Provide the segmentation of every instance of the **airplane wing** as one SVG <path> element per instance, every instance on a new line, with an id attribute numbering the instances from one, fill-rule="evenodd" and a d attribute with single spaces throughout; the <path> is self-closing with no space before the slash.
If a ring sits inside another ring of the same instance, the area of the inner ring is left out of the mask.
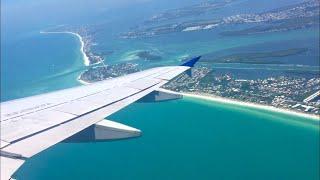
<path id="1" fill-rule="evenodd" d="M 61 141 L 78 139 L 82 134 L 85 140 L 103 140 L 123 138 L 138 136 L 140 134 L 140 130 L 118 123 L 102 119 L 116 112 L 130 104 L 146 96 L 154 95 L 154 99 L 159 98 L 159 92 L 153 93 L 159 88 L 173 78 L 182 73 L 190 69 L 201 57 L 196 57 L 180 66 L 171 66 L 154 68 L 124 76 L 87 85 L 34 96 L 5 102 L 1 103 L 1 160 L 1 179 L 10 179 L 12 175 L 23 163 L 34 155 Z"/>

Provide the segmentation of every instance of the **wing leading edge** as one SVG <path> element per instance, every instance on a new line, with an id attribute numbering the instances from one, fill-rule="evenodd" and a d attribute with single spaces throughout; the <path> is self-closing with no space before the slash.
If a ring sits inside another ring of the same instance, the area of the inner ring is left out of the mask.
<path id="1" fill-rule="evenodd" d="M 110 121 L 101 121 L 101 120 L 158 89 L 170 80 L 193 67 L 200 57 L 192 59 L 180 66 L 172 66 L 155 68 L 108 80 L 103 81 L 88 85 L 35 96 L 15 100 L 1 103 L 1 175 L 1 179 L 9 179 L 12 175 L 27 159 L 57 143 L 67 139 L 80 132 L 83 132 L 93 127 L 90 137 L 98 140 L 124 138 L 137 136 L 140 134 L 140 130 Z"/>

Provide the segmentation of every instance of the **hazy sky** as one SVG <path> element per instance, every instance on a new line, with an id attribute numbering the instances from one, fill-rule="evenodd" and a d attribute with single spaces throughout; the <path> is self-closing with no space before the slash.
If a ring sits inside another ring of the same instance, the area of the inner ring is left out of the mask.
<path id="1" fill-rule="evenodd" d="M 95 16 L 97 20 L 102 15 L 105 17 L 110 14 L 109 18 L 116 17 L 124 17 L 132 11 L 141 11 L 141 14 L 158 10 L 162 8 L 174 8 L 196 2 L 196 0 L 184 0 L 182 5 L 180 0 L 1 0 L 1 26 L 1 30 L 4 32 L 9 31 L 8 29 L 15 31 L 22 28 L 34 28 L 40 26 L 48 26 L 58 24 L 80 23 L 92 21 Z"/>
<path id="2" fill-rule="evenodd" d="M 18 23 L 30 23 L 40 21 L 48 21 L 48 23 L 53 23 L 57 21 L 66 21 L 70 20 L 77 21 L 77 19 L 81 19 L 94 14 L 109 10 L 121 8 L 125 8 L 127 6 L 131 6 L 135 4 L 144 3 L 149 3 L 150 0 L 89 0 L 2 0 L 1 3 L 1 15 L 2 20 L 7 21 Z"/>

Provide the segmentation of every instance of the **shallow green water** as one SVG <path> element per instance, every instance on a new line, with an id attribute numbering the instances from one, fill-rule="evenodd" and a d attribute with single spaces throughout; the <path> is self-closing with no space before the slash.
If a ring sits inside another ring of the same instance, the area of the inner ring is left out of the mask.
<path id="1" fill-rule="evenodd" d="M 142 129 L 143 133 L 141 137 L 133 139 L 96 143 L 71 144 L 61 143 L 31 159 L 15 174 L 18 179 L 145 179 L 269 179 L 319 179 L 319 126 L 310 124 L 310 120 L 282 114 L 239 107 L 190 98 L 184 98 L 183 100 L 158 103 L 136 103 L 108 118 Z"/>

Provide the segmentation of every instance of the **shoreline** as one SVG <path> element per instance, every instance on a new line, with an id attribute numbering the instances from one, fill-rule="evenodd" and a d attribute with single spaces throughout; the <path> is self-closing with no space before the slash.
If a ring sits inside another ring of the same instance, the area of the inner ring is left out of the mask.
<path id="1" fill-rule="evenodd" d="M 52 32 L 40 31 L 40 33 L 45 34 L 63 34 L 61 33 L 67 34 L 71 34 L 75 36 L 79 39 L 80 43 L 80 52 L 81 52 L 84 63 L 85 66 L 89 66 L 90 65 L 90 61 L 88 56 L 87 55 L 84 50 L 85 48 L 85 43 L 81 35 L 77 33 L 69 31 L 62 31 Z"/>
<path id="2" fill-rule="evenodd" d="M 81 77 L 82 73 L 77 77 L 77 81 L 81 84 L 83 85 L 87 85 L 92 84 L 81 79 Z"/>
<path id="3" fill-rule="evenodd" d="M 222 97 L 212 95 L 203 93 L 196 93 L 178 92 L 165 89 L 161 88 L 158 89 L 160 90 L 169 93 L 177 94 L 182 95 L 188 97 L 204 100 L 221 103 L 226 104 L 235 105 L 239 106 L 246 107 L 263 110 L 271 111 L 279 113 L 307 118 L 317 122 L 320 122 L 320 117 L 316 115 L 299 112 L 288 109 L 280 108 L 268 105 L 261 104 L 250 102 L 244 102 L 239 100 Z M 85 85 L 92 84 L 80 79 L 81 74 L 78 78 L 78 80 L 81 84 Z"/>
<path id="4" fill-rule="evenodd" d="M 177 92 L 161 88 L 161 90 L 169 93 L 173 93 L 182 95 L 188 97 L 200 99 L 215 102 L 226 104 L 230 104 L 239 106 L 246 107 L 263 110 L 271 111 L 285 114 L 297 116 L 314 120 L 315 121 L 320 122 L 320 120 L 319 116 L 291 110 L 282 108 L 278 108 L 273 106 L 249 102 L 245 102 L 233 99 L 221 97 L 203 93 L 195 93 Z"/>

